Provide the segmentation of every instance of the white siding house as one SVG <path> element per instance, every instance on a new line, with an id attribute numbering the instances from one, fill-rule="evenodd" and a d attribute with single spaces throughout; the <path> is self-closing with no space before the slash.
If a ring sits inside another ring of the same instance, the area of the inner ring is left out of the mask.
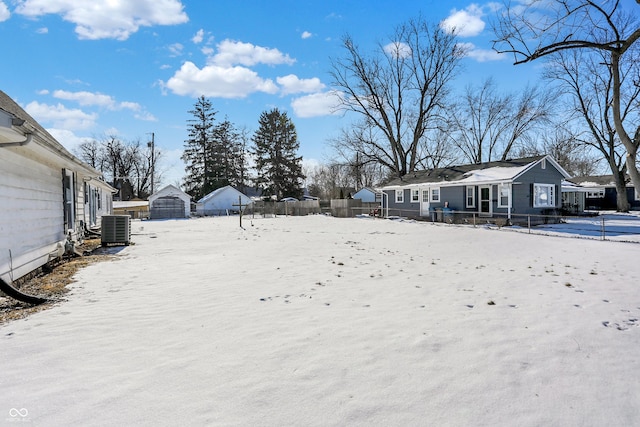
<path id="1" fill-rule="evenodd" d="M 102 181 L 102 173 L 81 161 L 70 153 L 4 92 L 0 91 L 0 179 L 0 199 L 3 205 L 0 217 L 0 278 L 9 283 L 34 270 L 64 253 L 65 243 L 69 236 L 75 242 L 81 241 L 86 228 L 99 227 L 101 215 L 111 213 L 113 188 Z"/>
<path id="2" fill-rule="evenodd" d="M 196 203 L 196 213 L 201 216 L 220 215 L 226 215 L 231 212 L 241 211 L 238 205 L 240 201 L 244 207 L 252 202 L 250 198 L 241 192 L 229 185 L 224 187 L 217 189 L 205 196 Z"/>

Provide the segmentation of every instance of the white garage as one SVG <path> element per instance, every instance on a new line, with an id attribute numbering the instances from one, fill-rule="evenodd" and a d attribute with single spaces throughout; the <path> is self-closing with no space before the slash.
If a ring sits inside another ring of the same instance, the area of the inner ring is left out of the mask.
<path id="1" fill-rule="evenodd" d="M 161 219 L 184 218 L 190 217 L 190 210 L 191 196 L 176 187 L 172 185 L 168 185 L 155 193 L 149 197 L 150 219 Z"/>

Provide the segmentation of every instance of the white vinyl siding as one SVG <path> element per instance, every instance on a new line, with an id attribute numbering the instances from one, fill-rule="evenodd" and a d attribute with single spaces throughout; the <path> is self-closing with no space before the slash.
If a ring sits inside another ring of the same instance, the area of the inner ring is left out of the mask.
<path id="1" fill-rule="evenodd" d="M 52 167 L 17 154 L 10 150 L 2 148 L 0 152 L 0 161 L 2 172 L 2 185 L 0 185 L 0 198 L 3 202 L 3 210 L 0 216 L 0 228 L 4 229 L 2 237 L 4 251 L 0 251 L 0 275 L 6 280 L 11 280 L 8 274 L 11 269 L 14 280 L 46 262 L 48 253 L 54 250 L 57 242 L 64 240 L 63 191 L 62 168 Z M 11 249 L 11 258 L 8 254 Z"/>

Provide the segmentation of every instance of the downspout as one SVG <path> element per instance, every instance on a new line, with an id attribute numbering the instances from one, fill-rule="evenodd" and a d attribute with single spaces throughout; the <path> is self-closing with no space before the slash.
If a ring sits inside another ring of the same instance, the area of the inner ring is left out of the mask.
<path id="1" fill-rule="evenodd" d="M 33 135 L 32 133 L 29 133 L 25 134 L 26 138 L 24 141 L 18 141 L 12 142 L 0 143 L 0 146 L 4 147 L 23 146 L 28 144 L 32 141 Z"/>
<path id="2" fill-rule="evenodd" d="M 512 207 L 513 191 L 513 187 L 512 183 L 509 183 L 508 186 L 509 190 L 509 194 L 508 213 L 508 221 L 510 225 L 511 223 L 511 213 Z"/>

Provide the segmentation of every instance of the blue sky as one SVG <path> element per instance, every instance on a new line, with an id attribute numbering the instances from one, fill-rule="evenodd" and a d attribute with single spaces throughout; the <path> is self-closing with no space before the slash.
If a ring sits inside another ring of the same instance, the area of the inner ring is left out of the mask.
<path id="1" fill-rule="evenodd" d="M 166 153 L 160 168 L 165 170 L 163 184 L 177 183 L 184 172 L 180 157 L 187 136 L 186 123 L 196 98 L 202 94 L 210 98 L 220 120 L 226 117 L 232 122 L 253 132 L 263 111 L 276 107 L 288 113 L 296 126 L 301 145 L 300 152 L 306 163 L 323 162 L 331 152 L 326 142 L 348 124 L 348 118 L 331 113 L 330 59 L 343 55 L 340 39 L 347 33 L 365 50 L 372 50 L 377 43 L 386 43 L 395 26 L 421 14 L 430 22 L 454 25 L 460 33 L 460 42 L 469 44 L 469 55 L 456 85 L 461 92 L 467 84 L 478 84 L 491 75 L 501 89 L 513 91 L 538 81 L 538 65 L 513 66 L 509 58 L 497 56 L 491 49 L 491 31 L 489 23 L 497 4 L 453 0 L 445 1 L 433 0 L 390 2 L 319 0 L 294 1 L 114 0 L 0 0 L 0 36 L 3 52 L 3 65 L 0 69 L 0 88 L 15 100 L 70 150 L 88 138 L 102 138 L 110 134 L 126 140 L 149 140 L 151 131 L 155 134 L 156 146 Z"/>

